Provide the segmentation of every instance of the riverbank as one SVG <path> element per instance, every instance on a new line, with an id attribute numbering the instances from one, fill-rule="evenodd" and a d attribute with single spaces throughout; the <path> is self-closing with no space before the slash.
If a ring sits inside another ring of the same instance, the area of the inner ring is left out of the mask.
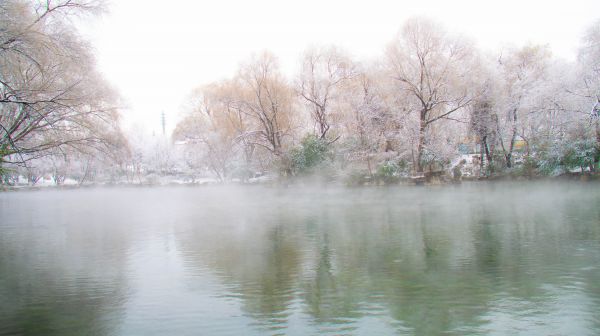
<path id="1" fill-rule="evenodd" d="M 361 187 L 406 186 L 433 186 L 454 185 L 464 183 L 481 183 L 527 181 L 562 181 L 595 182 L 600 181 L 600 174 L 587 172 L 577 173 L 568 173 L 556 176 L 524 176 L 506 175 L 477 177 L 471 176 L 465 176 L 457 179 L 444 175 L 425 175 L 417 179 L 409 177 L 400 177 L 391 181 L 386 181 L 379 179 L 366 177 L 360 180 L 345 181 L 338 179 L 330 179 L 319 176 L 305 177 L 252 179 L 248 181 L 235 180 L 227 181 L 220 181 L 215 179 L 205 178 L 194 181 L 186 181 L 165 179 L 158 181 L 143 183 L 128 182 L 108 183 L 60 184 L 61 185 L 51 184 L 29 185 L 24 184 L 14 185 L 0 185 L 0 192 L 48 190 L 70 190 L 96 188 L 117 188 L 121 187 L 132 188 L 170 187 L 178 186 L 183 187 L 194 187 L 228 185 L 251 185 L 284 186 L 284 187 L 310 185 L 324 186 Z"/>

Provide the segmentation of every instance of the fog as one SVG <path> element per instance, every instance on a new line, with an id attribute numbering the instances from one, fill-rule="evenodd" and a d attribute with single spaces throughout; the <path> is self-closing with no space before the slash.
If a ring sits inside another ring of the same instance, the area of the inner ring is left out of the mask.
<path id="1" fill-rule="evenodd" d="M 545 335 L 549 333 L 591 335 L 600 330 L 597 314 L 600 302 L 600 273 L 596 266 L 600 260 L 600 213 L 597 208 L 600 196 L 596 184 L 547 182 L 525 185 L 513 183 L 467 184 L 451 187 L 357 188 L 329 187 L 302 187 L 288 188 L 255 186 L 116 188 L 57 191 L 35 191 L 0 194 L 0 313 L 0 334 L 27 334 L 62 335 L 67 332 L 121 335 L 174 333 L 184 335 L 201 332 L 211 334 L 452 334 L 512 334 L 526 330 L 529 335 Z"/>
<path id="2" fill-rule="evenodd" d="M 293 5 L 278 1 L 171 2 L 79 0 L 0 0 L 0 335 L 600 335 L 600 188 L 600 3 L 584 0 L 559 3 L 506 1 L 494 4 L 467 1 L 373 2 L 307 1 Z"/>
<path id="3" fill-rule="evenodd" d="M 440 22 L 452 31 L 470 36 L 483 50 L 495 51 L 505 49 L 510 46 L 530 43 L 550 46 L 556 56 L 573 61 L 577 54 L 578 44 L 586 28 L 596 20 L 600 5 L 590 0 L 550 3 L 538 1 L 505 1 L 500 4 L 488 4 L 468 0 L 451 2 L 430 0 L 414 2 L 373 1 L 367 4 L 356 1 L 306 1 L 301 5 L 275 1 L 262 1 L 255 3 L 240 1 L 223 1 L 216 3 L 203 3 L 192 1 L 176 1 L 167 6 L 158 4 L 140 6 L 138 1 L 121 0 L 109 2 L 108 13 L 99 20 L 82 25 L 97 51 L 99 66 L 109 80 L 117 86 L 126 99 L 128 110 L 125 116 L 128 124 L 141 124 L 151 132 L 161 133 L 161 112 L 166 112 L 168 120 L 167 129 L 171 132 L 181 117 L 181 106 L 191 88 L 233 76 L 236 66 L 250 55 L 267 49 L 279 56 L 284 73 L 291 76 L 298 70 L 298 57 L 311 45 L 339 45 L 362 61 L 377 58 L 404 21 L 413 16 L 426 16 Z M 170 84 L 156 86 L 157 81 Z"/>

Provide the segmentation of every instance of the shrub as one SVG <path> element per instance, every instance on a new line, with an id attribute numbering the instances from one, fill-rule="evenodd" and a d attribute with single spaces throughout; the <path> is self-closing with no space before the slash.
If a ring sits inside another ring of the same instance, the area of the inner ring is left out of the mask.
<path id="1" fill-rule="evenodd" d="M 524 156 L 520 164 L 515 166 L 512 171 L 512 175 L 520 177 L 533 177 L 539 170 L 539 162 L 534 157 L 530 156 Z"/>
<path id="2" fill-rule="evenodd" d="M 592 166 L 594 163 L 595 158 L 597 154 L 597 150 L 594 138 L 593 140 L 587 139 L 581 139 L 568 144 L 565 149 L 563 156 L 563 163 L 567 169 L 582 168 Z"/>
<path id="3" fill-rule="evenodd" d="M 397 161 L 389 160 L 391 161 L 386 161 L 379 165 L 375 174 L 375 178 L 380 181 L 384 182 L 386 184 L 396 183 L 399 181 L 401 174 L 404 170 L 407 164 L 403 161 Z"/>
<path id="4" fill-rule="evenodd" d="M 351 170 L 346 171 L 343 177 L 343 182 L 348 186 L 359 186 L 364 185 L 370 181 L 370 175 L 367 170 L 359 169 L 349 169 Z"/>
<path id="5" fill-rule="evenodd" d="M 308 135 L 302 139 L 300 146 L 291 149 L 288 155 L 289 157 L 289 169 L 292 175 L 305 175 L 314 173 L 317 167 L 322 167 L 324 163 L 330 159 L 331 155 L 327 141 L 319 138 L 313 135 Z"/>
<path id="6" fill-rule="evenodd" d="M 595 139 L 578 139 L 573 141 L 555 142 L 544 149 L 540 154 L 539 166 L 538 170 L 543 174 L 552 175 L 558 175 L 573 169 L 589 167 L 593 165 L 598 154 L 598 149 L 596 146 Z"/>

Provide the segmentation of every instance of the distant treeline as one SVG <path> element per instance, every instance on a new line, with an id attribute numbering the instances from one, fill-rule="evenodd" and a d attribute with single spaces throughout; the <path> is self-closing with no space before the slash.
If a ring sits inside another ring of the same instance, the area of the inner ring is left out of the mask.
<path id="1" fill-rule="evenodd" d="M 574 170 L 594 172 L 598 167 L 600 133 L 599 129 L 600 65 L 600 21 L 591 27 L 583 38 L 576 63 L 553 58 L 548 46 L 530 45 L 489 53 L 480 51 L 467 39 L 449 33 L 434 22 L 419 17 L 407 21 L 379 60 L 371 63 L 359 62 L 337 47 L 311 48 L 302 56 L 300 70 L 293 78 L 287 78 L 281 73 L 275 56 L 267 52 L 254 56 L 240 67 L 233 78 L 203 86 L 193 91 L 189 97 L 187 117 L 178 124 L 173 137 L 183 146 L 189 169 L 208 167 L 219 179 L 244 178 L 257 171 L 276 171 L 283 175 L 294 176 L 318 173 L 332 177 L 378 177 L 389 180 L 402 176 L 448 171 L 460 163 L 479 176 L 494 176 L 507 174 L 556 175 Z M 469 162 L 461 162 L 461 154 L 471 154 Z"/>

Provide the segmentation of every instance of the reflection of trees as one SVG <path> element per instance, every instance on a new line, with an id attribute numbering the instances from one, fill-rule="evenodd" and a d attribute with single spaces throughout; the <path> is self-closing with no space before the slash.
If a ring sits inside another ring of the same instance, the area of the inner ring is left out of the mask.
<path id="1" fill-rule="evenodd" d="M 459 291 L 469 297 L 465 307 L 481 307 L 489 299 L 489 295 L 469 295 L 470 286 L 482 281 L 466 273 L 450 269 L 453 244 L 452 237 L 462 232 L 452 225 L 452 220 L 446 220 L 443 225 L 438 225 L 436 212 L 427 213 L 422 206 L 407 206 L 395 211 L 390 209 L 388 204 L 374 204 L 369 207 L 346 207 L 339 209 L 336 217 L 344 219 L 336 223 L 325 224 L 332 249 L 337 252 L 334 276 L 329 276 L 329 282 L 337 284 L 338 295 L 327 296 L 345 309 L 331 309 L 332 304 L 320 308 L 317 312 L 326 311 L 330 320 L 340 319 L 340 323 L 348 323 L 355 319 L 387 311 L 398 323 L 395 327 L 399 331 L 408 328 L 419 334 L 435 334 L 452 329 L 453 325 L 472 325 L 481 312 L 478 308 L 460 309 L 451 298 Z"/>
<path id="2" fill-rule="evenodd" d="M 288 308 L 293 297 L 294 281 L 298 271 L 298 247 L 295 241 L 286 235 L 286 228 L 282 225 L 275 225 L 266 232 L 265 246 L 261 253 L 262 260 L 258 264 L 254 262 L 255 270 L 245 274 L 245 278 L 240 282 L 241 292 L 246 298 L 245 305 L 248 312 L 258 318 L 268 318 L 270 324 L 286 323 L 285 319 L 289 313 Z"/>
<path id="3" fill-rule="evenodd" d="M 84 206 L 78 208 L 78 194 L 68 193 L 60 196 L 47 194 L 27 198 L 27 203 L 13 200 L 8 208 L 3 208 L 0 217 L 0 301 L 0 335 L 105 335 L 114 334 L 122 312 L 119 304 L 125 294 L 125 259 L 128 246 L 126 227 L 116 213 L 98 214 L 109 208 L 98 207 L 94 210 Z M 66 202 L 60 204 L 54 197 Z"/>
<path id="4" fill-rule="evenodd" d="M 42 207 L 45 197 L 26 202 L 0 203 L 0 334 L 111 334 L 122 315 L 121 306 L 112 306 L 126 297 L 124 265 L 133 231 L 123 214 L 134 213 L 143 227 L 133 225 L 136 234 L 173 232 L 187 272 L 198 272 L 184 278 L 193 289 L 195 279 L 205 279 L 207 269 L 221 281 L 215 295 L 239 303 L 245 316 L 252 318 L 260 333 L 289 333 L 293 324 L 312 334 L 382 334 L 399 333 L 422 334 L 476 334 L 508 326 L 490 325 L 498 316 L 511 319 L 530 318 L 519 323 L 529 328 L 534 320 L 548 323 L 542 334 L 563 321 L 558 314 L 566 310 L 579 317 L 573 324 L 587 323 L 598 330 L 598 321 L 588 316 L 600 306 L 600 271 L 597 267 L 600 214 L 600 193 L 590 190 L 585 202 L 569 189 L 562 193 L 533 189 L 526 194 L 493 191 L 479 185 L 474 193 L 467 187 L 439 190 L 407 189 L 362 189 L 356 193 L 345 190 L 314 196 L 283 192 L 269 196 L 272 190 L 254 189 L 251 197 L 225 201 L 211 193 L 175 204 L 165 204 L 165 211 L 146 212 L 148 198 L 134 202 L 98 196 L 103 205 L 78 203 L 80 193 L 61 194 L 58 206 Z M 158 224 L 175 223 L 173 227 Z"/>
<path id="5" fill-rule="evenodd" d="M 510 192 L 473 193 L 467 187 L 442 191 L 428 190 L 426 195 L 419 190 L 396 191 L 384 189 L 365 191 L 359 201 L 340 193 L 307 200 L 300 196 L 279 195 L 277 200 L 267 199 L 244 207 L 218 220 L 207 218 L 203 221 L 220 223 L 218 227 L 195 226 L 179 239 L 188 263 L 205 263 L 222 279 L 234 296 L 241 298 L 244 311 L 264 326 L 284 327 L 290 315 L 299 311 L 319 333 L 347 333 L 359 330 L 363 320 L 376 317 L 378 322 L 369 333 L 410 332 L 416 334 L 465 334 L 486 332 L 490 318 L 500 310 L 512 318 L 538 306 L 539 314 L 556 309 L 553 302 L 556 294 L 549 295 L 548 288 L 568 288 L 575 280 L 585 283 L 587 296 L 600 299 L 597 270 L 578 276 L 579 269 L 594 262 L 594 255 L 574 260 L 573 251 L 578 239 L 599 239 L 598 229 L 588 222 L 600 217 L 597 209 L 571 205 L 568 196 L 541 197 L 540 193 L 522 197 L 518 188 Z M 573 226 L 568 218 L 583 216 L 581 227 Z M 297 203 L 290 207 L 290 199 Z"/>
<path id="6" fill-rule="evenodd" d="M 217 211 L 210 214 L 203 220 L 217 225 L 194 225 L 178 238 L 185 263 L 206 263 L 232 291 L 234 296 L 241 298 L 244 312 L 258 321 L 259 325 L 274 330 L 285 326 L 295 292 L 295 285 L 300 269 L 300 241 L 298 241 L 297 222 L 292 223 L 283 213 L 275 209 L 267 210 L 260 214 L 251 209 L 240 209 L 243 215 Z M 198 260 L 198 256 L 204 257 Z"/>

